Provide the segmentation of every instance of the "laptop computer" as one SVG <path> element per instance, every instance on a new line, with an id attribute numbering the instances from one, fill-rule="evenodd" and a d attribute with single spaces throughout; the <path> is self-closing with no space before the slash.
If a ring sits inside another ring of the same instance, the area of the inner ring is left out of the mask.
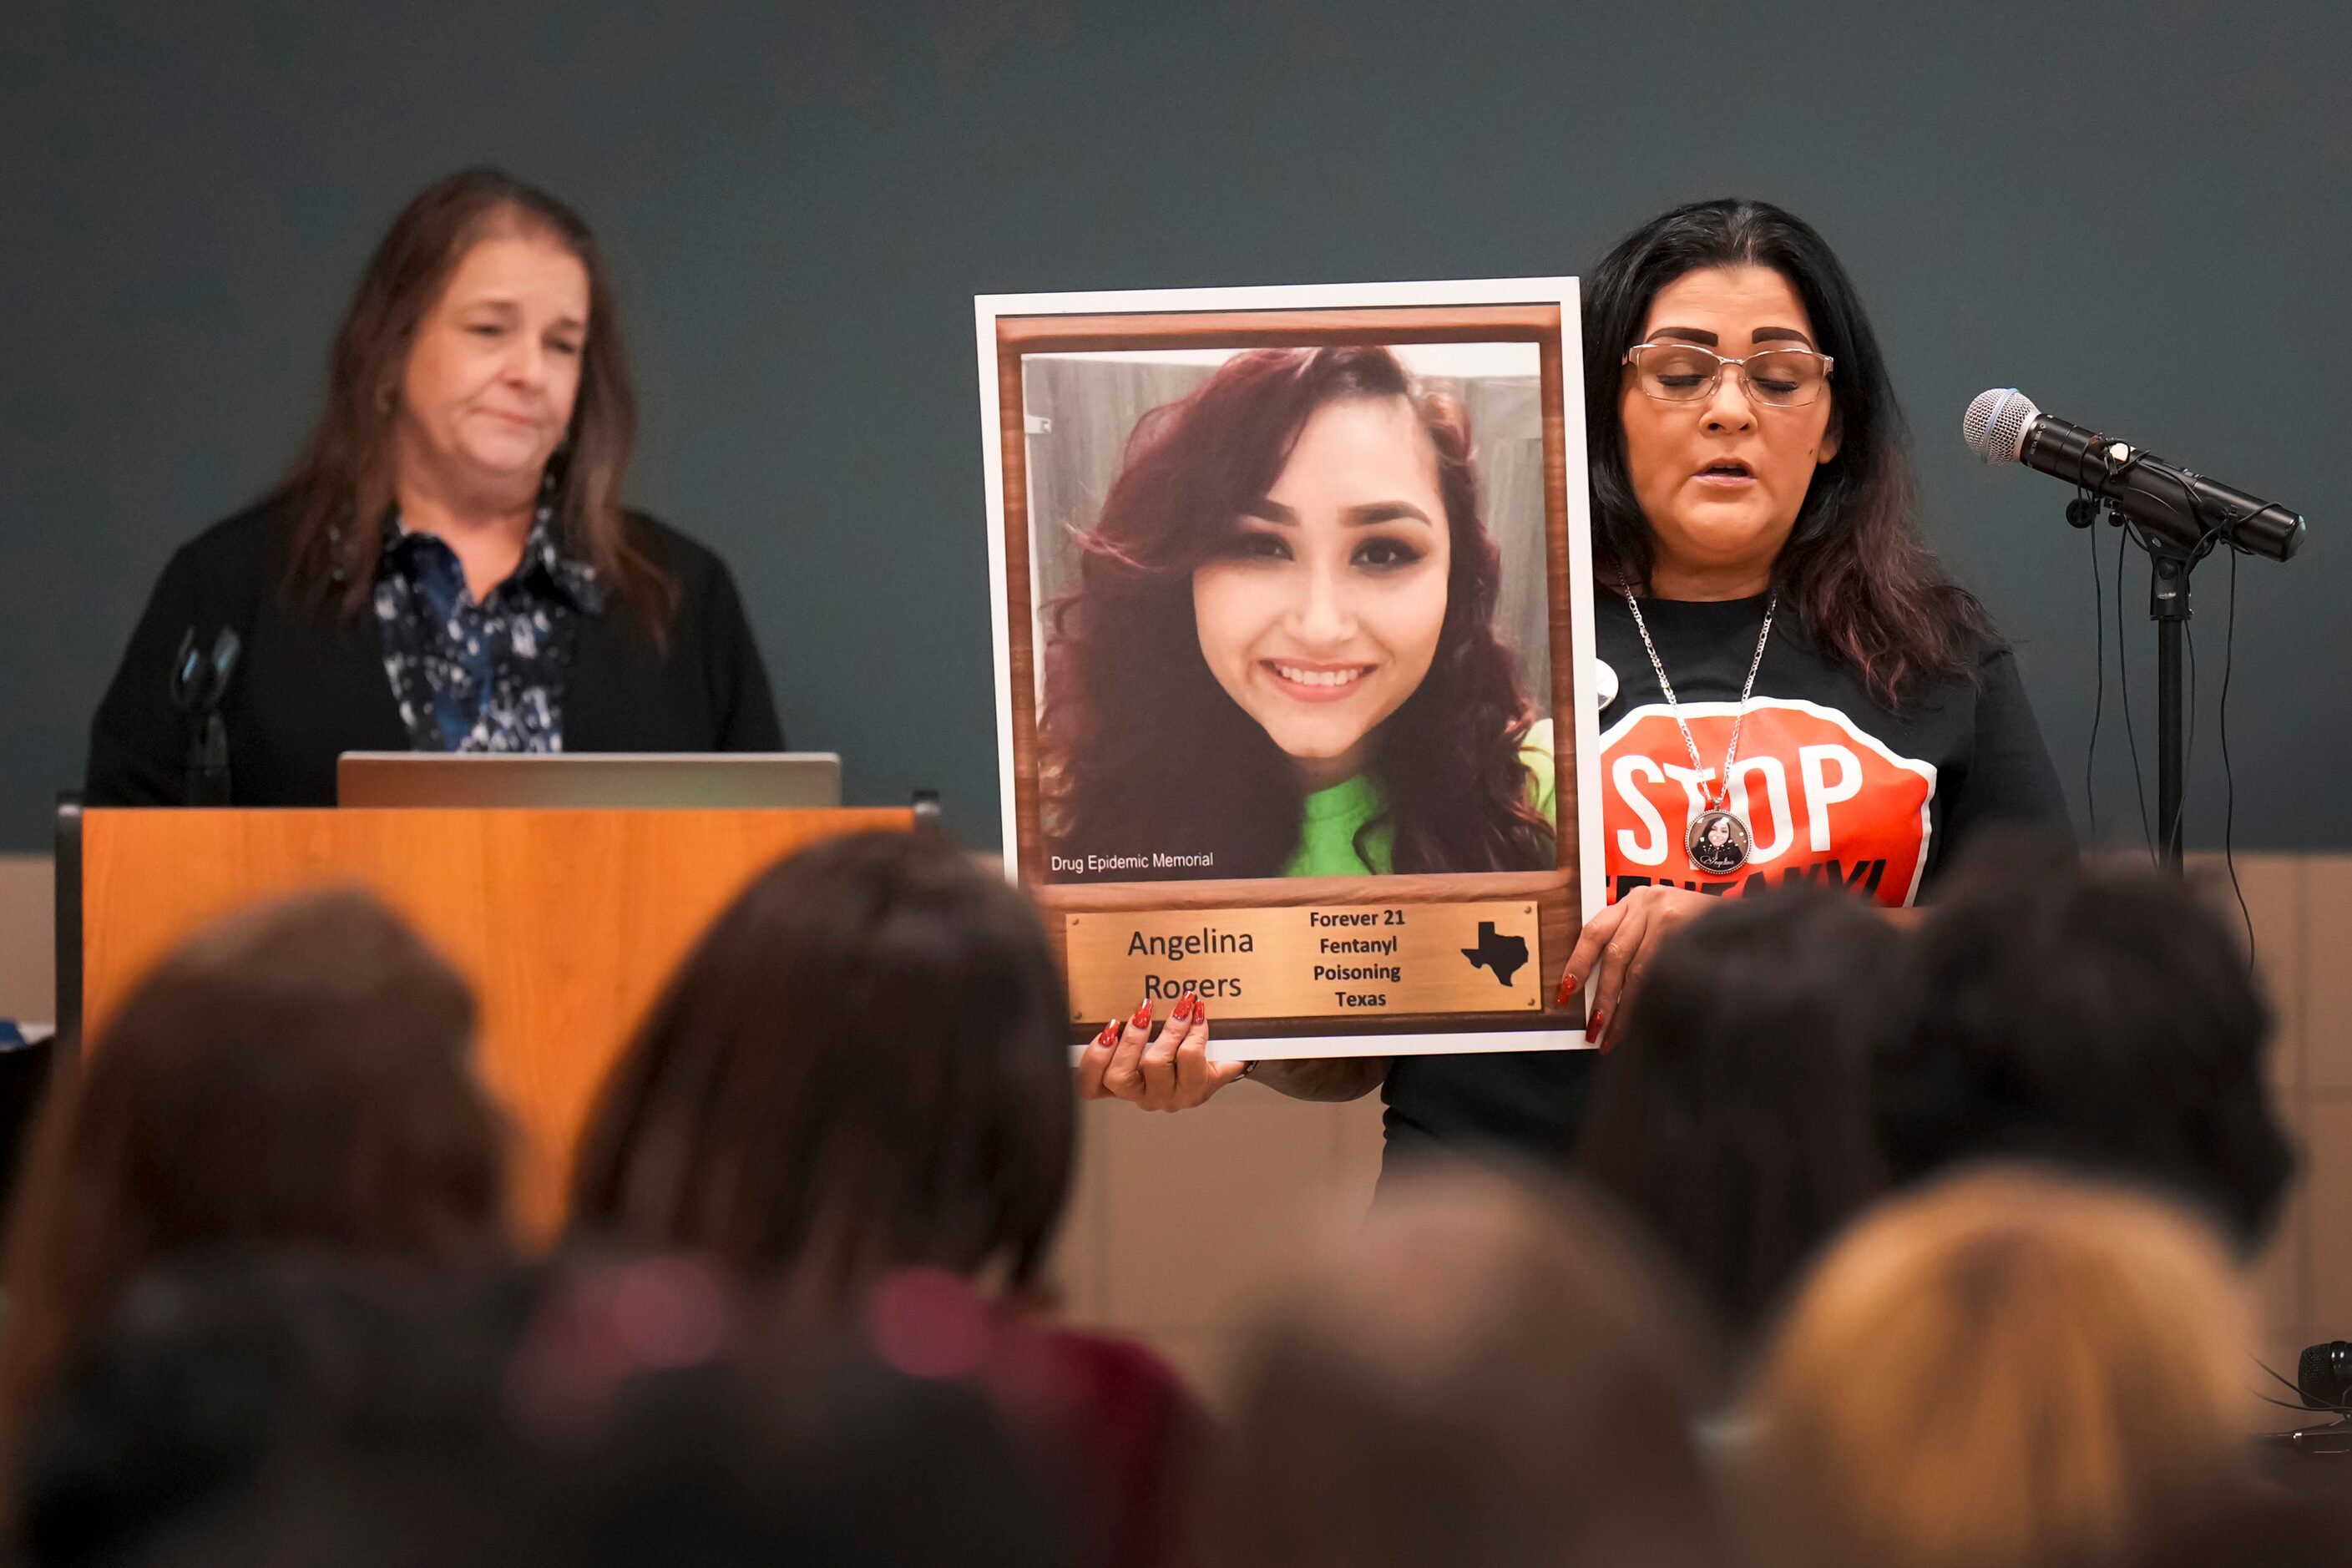
<path id="1" fill-rule="evenodd" d="M 344 752 L 337 760 L 338 805 L 350 807 L 455 808 L 836 808 L 841 805 L 840 757 L 834 753 L 499 753 Z"/>

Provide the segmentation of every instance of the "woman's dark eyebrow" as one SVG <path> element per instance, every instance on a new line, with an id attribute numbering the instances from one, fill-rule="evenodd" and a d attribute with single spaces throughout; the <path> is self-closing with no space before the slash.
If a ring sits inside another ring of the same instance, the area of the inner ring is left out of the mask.
<path id="1" fill-rule="evenodd" d="M 1400 500 L 1362 504 L 1347 509 L 1343 515 L 1343 523 L 1348 526 L 1366 526 L 1397 521 L 1416 521 L 1425 525 L 1435 526 L 1427 514 L 1418 507 Z"/>
<path id="2" fill-rule="evenodd" d="M 1369 526 L 1396 521 L 1416 521 L 1431 527 L 1437 526 L 1420 507 L 1402 501 L 1382 501 L 1359 504 L 1344 510 L 1341 520 L 1344 526 Z M 1243 515 L 1256 520 L 1282 525 L 1297 525 L 1299 519 L 1297 512 L 1286 505 L 1263 498 L 1244 508 Z"/>
<path id="3" fill-rule="evenodd" d="M 1650 341 L 1671 338 L 1713 347 L 1720 342 L 1717 333 L 1704 329 L 1668 326 L 1657 328 L 1646 335 Z M 1798 329 L 1786 327 L 1759 327 L 1750 333 L 1751 342 L 1794 341 L 1811 348 L 1812 342 L 1807 334 Z"/>

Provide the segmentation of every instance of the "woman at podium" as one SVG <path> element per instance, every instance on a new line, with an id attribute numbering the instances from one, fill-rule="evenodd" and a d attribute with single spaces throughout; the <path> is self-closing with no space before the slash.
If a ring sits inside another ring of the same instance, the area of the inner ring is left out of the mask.
<path id="1" fill-rule="evenodd" d="M 236 805 L 332 805 L 337 756 L 345 752 L 686 752 L 782 750 L 782 738 L 761 660 L 727 566 L 714 552 L 622 503 L 635 420 L 634 394 L 604 260 L 585 222 L 555 197 L 491 169 L 444 178 L 409 203 L 374 250 L 333 342 L 328 404 L 284 484 L 258 504 L 210 528 L 176 552 L 158 582 L 93 723 L 85 798 L 94 805 L 190 804 L 191 742 L 217 712 L 226 732 L 228 799 Z"/>

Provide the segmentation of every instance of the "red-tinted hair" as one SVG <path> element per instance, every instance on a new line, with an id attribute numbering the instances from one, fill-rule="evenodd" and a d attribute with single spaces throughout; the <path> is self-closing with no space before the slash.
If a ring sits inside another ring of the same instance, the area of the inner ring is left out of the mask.
<path id="1" fill-rule="evenodd" d="M 1556 858 L 1551 826 L 1531 807 L 1518 744 L 1535 716 L 1493 622 L 1501 581 L 1501 554 L 1483 519 L 1467 414 L 1452 399 L 1424 392 L 1386 347 L 1257 350 L 1236 355 L 1192 395 L 1153 410 L 1139 422 L 1095 526 L 1080 534 L 1080 586 L 1047 606 L 1043 773 L 1046 833 L 1059 853 L 1213 853 L 1216 876 L 1275 876 L 1297 846 L 1303 795 L 1290 760 L 1219 685 L 1200 649 L 1191 588 L 1193 572 L 1231 547 L 1244 512 L 1274 487 L 1307 418 L 1323 405 L 1353 398 L 1405 399 L 1433 443 L 1452 546 L 1447 603 L 1434 661 L 1420 687 L 1379 730 L 1372 765 L 1394 830 L 1393 870 L 1406 872 L 1548 869 Z"/>

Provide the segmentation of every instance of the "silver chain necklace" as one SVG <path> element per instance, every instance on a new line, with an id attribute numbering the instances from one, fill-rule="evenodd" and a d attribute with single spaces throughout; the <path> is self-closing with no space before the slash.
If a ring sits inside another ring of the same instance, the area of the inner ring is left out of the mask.
<path id="1" fill-rule="evenodd" d="M 1753 846 L 1749 825 L 1728 808 L 1731 778 L 1745 714 L 1769 637 L 1777 604 L 1777 592 L 1769 599 L 1762 627 L 1740 697 L 1717 788 L 1708 788 L 1704 781 L 1706 770 L 1693 735 L 1679 710 L 1676 698 L 1630 584 L 1621 582 L 1618 589 L 1626 601 L 1672 716 L 1685 742 L 1695 773 L 1700 774 L 1705 809 L 1694 815 L 1685 834 L 1685 849 L 1694 866 L 1705 871 L 1726 875 L 1744 866 Z"/>

